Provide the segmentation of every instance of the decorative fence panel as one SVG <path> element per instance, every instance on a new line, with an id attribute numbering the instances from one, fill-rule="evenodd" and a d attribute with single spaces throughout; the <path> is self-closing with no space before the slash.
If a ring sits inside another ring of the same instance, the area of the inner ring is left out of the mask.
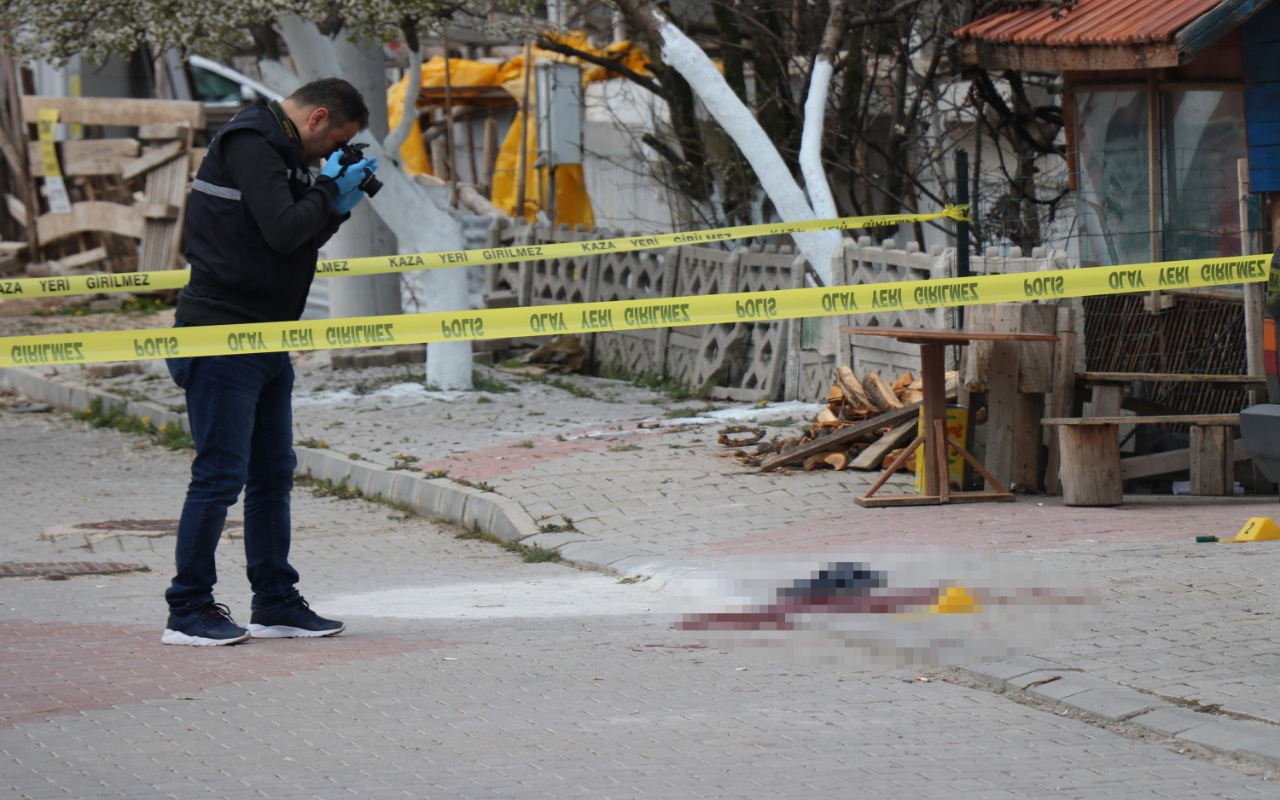
<path id="1" fill-rule="evenodd" d="M 814 346 L 802 346 L 800 320 L 770 320 L 599 333 L 583 337 L 590 370 L 596 374 L 650 376 L 672 379 L 697 388 L 711 383 L 714 395 L 742 400 L 797 399 L 816 402 L 825 399 L 836 364 L 851 364 L 859 374 L 877 370 L 890 381 L 903 371 L 919 372 L 919 347 L 902 345 L 889 339 L 838 334 L 840 326 L 855 325 L 942 328 L 956 327 L 954 307 L 901 311 L 859 309 L 860 313 L 821 319 L 822 334 Z M 541 261 L 488 265 L 486 277 L 486 304 L 527 306 L 579 302 L 652 299 L 713 294 L 767 292 L 804 286 L 806 261 L 789 247 L 751 245 L 731 251 L 691 246 L 627 253 L 610 252 Z M 845 286 L 928 280 L 954 276 L 954 251 L 937 248 L 926 254 L 913 244 L 900 250 L 892 239 L 877 245 L 868 237 L 845 240 L 833 258 L 833 274 Z M 619 230 L 516 229 L 493 226 L 489 246 L 526 245 L 626 236 Z M 1016 250 L 1008 259 L 992 253 L 970 259 L 974 275 L 1010 273 L 1067 267 L 1061 253 L 1023 258 Z"/>

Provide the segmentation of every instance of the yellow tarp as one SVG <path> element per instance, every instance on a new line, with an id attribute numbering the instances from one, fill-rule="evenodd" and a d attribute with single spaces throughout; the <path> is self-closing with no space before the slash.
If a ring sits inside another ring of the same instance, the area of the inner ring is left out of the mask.
<path id="1" fill-rule="evenodd" d="M 537 135 L 536 120 L 531 119 L 526 127 L 525 192 L 523 208 L 518 210 L 518 174 L 520 170 L 520 134 L 523 111 L 519 111 L 497 155 L 491 195 L 492 202 L 513 217 L 531 218 L 544 208 L 550 188 L 548 168 L 535 168 Z M 448 65 L 450 85 L 456 88 L 500 86 L 519 103 L 524 96 L 524 56 L 520 55 L 501 65 L 451 58 Z M 555 224 L 592 226 L 594 219 L 581 165 L 561 165 L 556 167 L 555 194 Z M 581 50 L 617 60 L 636 72 L 647 73 L 648 62 L 642 53 L 628 42 L 617 42 L 602 50 L 590 47 L 583 33 L 556 36 L 559 41 Z M 409 174 L 431 174 L 430 161 L 423 143 L 420 127 L 416 124 L 402 148 L 403 163 Z M 402 114 L 407 76 L 389 88 L 387 97 L 389 120 L 392 129 L 398 124 Z M 423 65 L 422 86 L 426 88 L 444 88 L 445 63 L 441 57 L 435 57 Z M 584 83 L 618 78 L 617 74 L 598 66 L 584 63 Z M 533 47 L 533 60 L 577 61 L 560 54 Z M 528 104 L 532 107 L 536 94 L 535 77 L 530 76 Z M 439 100 L 419 98 L 419 109 L 438 104 Z"/>
<path id="2" fill-rule="evenodd" d="M 456 87 L 471 87 L 496 86 L 500 65 L 461 59 L 449 59 L 449 75 L 450 85 Z M 415 120 L 409 136 L 401 149 L 404 168 L 410 175 L 431 174 L 431 164 L 423 142 L 421 126 Z M 398 125 L 403 113 L 404 93 L 409 79 L 407 75 L 388 89 L 387 98 L 389 124 L 392 130 Z M 421 87 L 426 88 L 445 88 L 445 61 L 437 55 L 422 66 Z M 420 111 L 436 103 L 431 99 L 420 97 L 417 105 Z"/>

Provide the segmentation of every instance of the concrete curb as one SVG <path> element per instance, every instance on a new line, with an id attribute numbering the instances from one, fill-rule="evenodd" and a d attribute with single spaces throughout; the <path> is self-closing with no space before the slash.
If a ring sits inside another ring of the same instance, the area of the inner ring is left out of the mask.
<path id="1" fill-rule="evenodd" d="M 1170 739 L 1196 745 L 1216 753 L 1243 760 L 1263 763 L 1270 767 L 1280 766 L 1280 743 L 1276 726 L 1261 721 L 1236 719 L 1191 710 L 1124 686 L 1113 684 L 1040 658 L 1023 657 L 959 668 L 970 677 L 1000 692 L 1022 692 L 1050 705 L 1082 712 L 1107 722 L 1127 724 Z"/>
<path id="2" fill-rule="evenodd" d="M 664 560 L 652 554 L 632 552 L 577 534 L 546 534 L 519 501 L 490 491 L 484 491 L 445 479 L 431 479 L 369 463 L 351 460 L 327 450 L 296 446 L 297 462 L 296 474 L 357 488 L 366 496 L 406 504 L 428 520 L 442 519 L 489 534 L 503 541 L 524 541 L 560 551 L 563 559 L 578 567 L 619 575 L 637 575 L 637 569 L 612 565 L 633 560 L 657 566 Z M 0 368 L 0 386 L 20 392 L 29 398 L 69 412 L 83 411 L 95 398 L 106 408 L 119 407 L 132 417 L 149 417 L 154 424 L 179 424 L 189 430 L 186 414 L 174 412 L 150 402 L 131 400 L 89 387 L 56 383 L 35 372 L 21 368 Z"/>

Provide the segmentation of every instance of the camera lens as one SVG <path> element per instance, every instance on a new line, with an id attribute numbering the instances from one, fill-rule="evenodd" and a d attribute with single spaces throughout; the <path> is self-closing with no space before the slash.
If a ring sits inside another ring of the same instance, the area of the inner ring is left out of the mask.
<path id="1" fill-rule="evenodd" d="M 368 174 L 358 186 L 368 197 L 372 197 L 376 195 L 383 185 L 381 181 L 372 174 Z"/>

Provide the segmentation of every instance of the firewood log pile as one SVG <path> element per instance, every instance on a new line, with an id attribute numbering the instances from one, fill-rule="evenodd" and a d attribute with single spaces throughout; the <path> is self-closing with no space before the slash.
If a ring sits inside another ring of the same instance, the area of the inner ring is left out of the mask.
<path id="1" fill-rule="evenodd" d="M 869 372 L 860 379 L 850 367 L 842 366 L 836 369 L 833 383 L 828 392 L 828 402 L 802 436 L 777 436 L 765 442 L 763 430 L 721 433 L 720 444 L 736 449 L 732 454 L 745 464 L 766 471 L 783 466 L 799 467 L 805 470 L 827 469 L 844 470 L 849 468 L 871 470 L 879 468 L 888 455 L 914 435 L 919 405 L 923 398 L 922 381 L 906 371 L 891 384 L 877 372 Z M 947 375 L 948 392 L 953 394 L 956 374 L 952 372 Z M 744 449 L 755 444 L 753 451 Z"/>

